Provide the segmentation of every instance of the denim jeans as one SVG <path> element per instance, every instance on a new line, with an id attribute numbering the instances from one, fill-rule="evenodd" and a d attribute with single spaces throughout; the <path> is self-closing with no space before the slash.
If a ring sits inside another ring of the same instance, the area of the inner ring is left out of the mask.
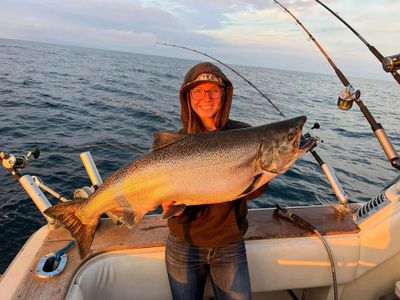
<path id="1" fill-rule="evenodd" d="M 166 248 L 166 264 L 171 292 L 174 300 L 192 300 L 203 299 L 203 294 L 207 276 L 210 276 L 215 298 L 218 300 L 226 300 L 230 299 L 245 300 L 251 299 L 251 288 L 245 246 L 243 239 L 223 247 L 217 248 L 202 248 L 194 246 L 181 240 L 169 233 Z"/>

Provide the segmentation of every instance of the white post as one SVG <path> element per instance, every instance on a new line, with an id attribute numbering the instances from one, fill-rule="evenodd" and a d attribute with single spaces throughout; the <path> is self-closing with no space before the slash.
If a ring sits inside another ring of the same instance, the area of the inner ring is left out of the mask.
<path id="1" fill-rule="evenodd" d="M 55 220 L 49 217 L 43 213 L 46 209 L 52 206 L 51 204 L 30 175 L 23 175 L 19 180 L 20 183 L 25 190 L 29 196 L 34 202 L 49 224 L 54 224 Z"/>
<path id="2" fill-rule="evenodd" d="M 99 173 L 90 153 L 91 152 L 85 152 L 80 154 L 81 159 L 91 181 L 92 185 L 100 186 L 103 182 L 103 181 Z"/>

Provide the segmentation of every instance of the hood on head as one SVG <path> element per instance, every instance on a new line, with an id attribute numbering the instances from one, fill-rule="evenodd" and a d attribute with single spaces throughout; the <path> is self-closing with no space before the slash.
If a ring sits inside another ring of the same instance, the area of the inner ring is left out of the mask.
<path id="1" fill-rule="evenodd" d="M 209 62 L 204 62 L 196 65 L 187 72 L 181 87 L 180 90 L 181 116 L 181 121 L 186 132 L 192 114 L 194 114 L 191 108 L 189 99 L 189 91 L 195 86 L 202 83 L 209 82 L 216 83 L 221 86 L 224 90 L 221 112 L 221 116 L 217 128 L 219 129 L 224 127 L 228 121 L 232 101 L 233 87 L 231 81 L 226 76 L 217 66 Z"/>

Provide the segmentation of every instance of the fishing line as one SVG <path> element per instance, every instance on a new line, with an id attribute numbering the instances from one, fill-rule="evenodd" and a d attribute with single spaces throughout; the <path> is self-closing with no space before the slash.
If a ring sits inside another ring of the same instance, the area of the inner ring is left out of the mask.
<path id="1" fill-rule="evenodd" d="M 179 130 L 177 126 L 173 123 L 173 121 L 165 117 L 158 112 L 151 109 L 141 104 L 127 101 L 117 100 L 114 99 L 113 102 L 120 103 L 126 105 L 138 107 L 146 112 L 147 112 L 159 118 L 166 124 L 171 127 L 176 131 L 178 131 Z M 105 146 L 110 146 L 116 148 L 120 147 L 123 148 L 127 148 L 131 150 L 133 150 L 140 153 L 141 154 L 145 154 L 146 152 L 139 148 L 135 146 L 127 144 L 121 143 L 110 143 L 105 141 L 101 141 L 101 142 L 93 144 L 86 144 L 82 146 L 87 147 L 94 147 L 96 148 Z"/>
<path id="2" fill-rule="evenodd" d="M 198 50 L 187 47 L 174 44 L 157 42 L 156 44 L 166 46 L 174 47 L 186 50 L 203 55 L 219 63 L 227 68 L 233 72 L 241 78 L 247 83 L 255 89 L 263 98 L 267 100 L 276 111 L 285 119 L 286 119 L 286 117 L 280 109 L 273 103 L 271 99 L 270 99 L 258 88 L 249 80 L 242 75 L 237 71 L 228 65 L 224 63 L 218 59 L 206 53 L 202 52 Z"/>
<path id="3" fill-rule="evenodd" d="M 82 145 L 82 147 L 89 148 L 95 148 L 107 146 L 110 146 L 114 148 L 127 148 L 131 150 L 133 150 L 140 153 L 141 154 L 145 154 L 146 152 L 136 146 L 131 145 L 123 143 L 112 143 L 103 141 L 98 143 L 92 144 L 86 144 Z"/>
<path id="4" fill-rule="evenodd" d="M 383 69 L 387 72 L 392 74 L 395 80 L 400 84 L 400 74 L 397 72 L 400 68 L 400 54 L 385 57 L 373 46 L 368 43 L 358 32 L 336 13 L 332 11 L 329 7 L 320 1 L 318 0 L 314 0 L 326 9 L 338 19 L 347 27 L 366 45 L 370 51 L 382 64 Z"/>
<path id="5" fill-rule="evenodd" d="M 153 115 L 157 116 L 163 120 L 167 125 L 169 125 L 175 129 L 175 131 L 176 131 L 180 130 L 172 123 L 172 121 L 167 118 L 163 116 L 159 113 L 148 108 L 140 104 L 134 104 L 137 106 L 148 112 L 153 114 Z"/>
<path id="6" fill-rule="evenodd" d="M 309 39 L 314 42 L 317 47 L 326 59 L 330 65 L 331 65 L 338 77 L 340 79 L 344 86 L 350 86 L 350 84 L 346 77 L 345 77 L 339 69 L 334 63 L 322 47 L 314 37 L 300 21 L 285 7 L 280 3 L 276 0 L 272 0 L 277 4 L 294 19 L 295 19 L 297 25 L 298 25 L 305 31 L 308 36 Z"/>
<path id="7" fill-rule="evenodd" d="M 2 209 L 9 204 L 20 195 L 25 191 L 23 190 L 22 190 L 19 192 L 13 197 L 9 200 L 4 203 L 0 206 L 0 209 Z"/>
<path id="8" fill-rule="evenodd" d="M 135 106 L 140 108 L 145 111 L 158 117 L 165 123 L 170 126 L 174 128 L 175 131 L 179 130 L 176 125 L 174 125 L 173 121 L 162 115 L 158 112 L 153 110 L 142 104 L 137 103 L 128 101 L 124 101 L 116 99 L 113 99 L 113 102 L 120 103 L 126 105 Z"/>

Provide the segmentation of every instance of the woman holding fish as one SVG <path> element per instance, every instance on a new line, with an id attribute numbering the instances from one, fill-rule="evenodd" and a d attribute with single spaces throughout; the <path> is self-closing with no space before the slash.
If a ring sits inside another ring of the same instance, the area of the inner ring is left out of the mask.
<path id="1" fill-rule="evenodd" d="M 152 151 L 138 158 L 115 172 L 88 198 L 59 203 L 45 210 L 44 214 L 57 221 L 69 230 L 76 243 L 82 260 L 89 254 L 101 213 L 107 213 L 116 224 L 123 224 L 130 228 L 140 221 L 146 213 L 162 205 L 164 209 L 162 218 L 169 218 L 168 224 L 171 232 L 167 241 L 166 256 L 167 270 L 174 299 L 201 299 L 207 275 L 211 278 L 217 299 L 248 299 L 252 296 L 243 237 L 248 227 L 246 201 L 260 195 L 267 182 L 286 171 L 299 157 L 314 146 L 315 142 L 313 138 L 301 143 L 302 129 L 306 121 L 305 116 L 255 127 L 236 121 L 228 120 L 232 97 L 232 84 L 217 67 L 209 63 L 202 63 L 191 69 L 186 76 L 180 92 L 182 129 L 181 133 L 161 132 L 156 133 Z"/>
<path id="2" fill-rule="evenodd" d="M 207 276 L 210 277 L 216 299 L 251 299 L 251 288 L 245 246 L 243 237 L 248 229 L 246 200 L 258 197 L 264 190 L 264 186 L 245 197 L 237 200 L 223 203 L 189 206 L 180 211 L 180 207 L 173 207 L 174 201 L 163 204 L 164 214 L 176 215 L 168 220 L 170 232 L 167 242 L 166 253 L 166 264 L 173 299 L 202 299 Z M 251 127 L 247 124 L 229 119 L 233 89 L 232 83 L 219 68 L 210 63 L 206 62 L 195 65 L 186 75 L 180 90 L 181 120 L 183 127 L 180 132 L 189 134 L 228 130 Z"/>

